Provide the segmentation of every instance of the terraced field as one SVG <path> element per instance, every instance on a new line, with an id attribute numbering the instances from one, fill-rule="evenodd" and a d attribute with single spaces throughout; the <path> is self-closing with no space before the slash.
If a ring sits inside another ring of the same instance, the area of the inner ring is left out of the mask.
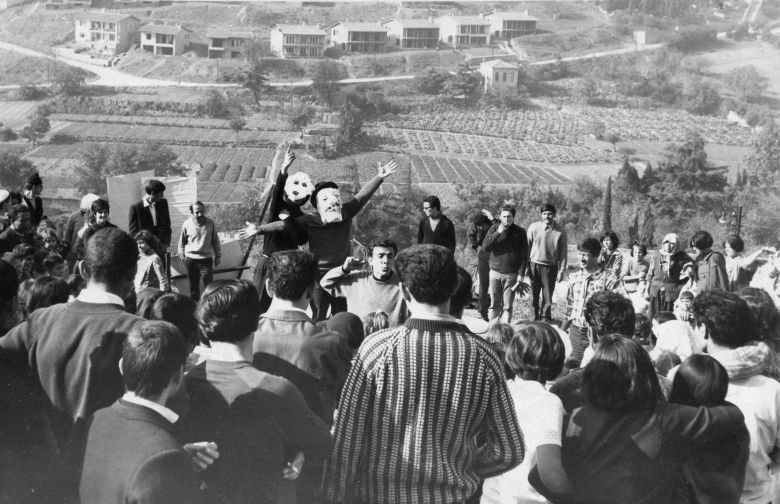
<path id="1" fill-rule="evenodd" d="M 573 183 L 571 179 L 552 168 L 529 167 L 513 163 L 464 159 L 453 157 L 437 157 L 422 155 L 414 155 L 409 157 L 415 181 L 422 184 L 437 183 L 455 184 L 460 183 L 472 183 L 520 185 L 535 183 L 549 185 L 568 185 Z"/>

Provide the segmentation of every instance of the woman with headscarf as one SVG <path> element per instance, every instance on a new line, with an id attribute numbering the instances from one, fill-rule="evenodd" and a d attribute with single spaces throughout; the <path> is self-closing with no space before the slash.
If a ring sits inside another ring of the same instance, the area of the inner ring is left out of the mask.
<path id="1" fill-rule="evenodd" d="M 674 233 L 669 233 L 664 238 L 658 253 L 653 257 L 650 268 L 650 283 L 648 289 L 648 295 L 652 308 L 652 313 L 664 311 L 673 311 L 673 306 L 688 278 L 681 275 L 684 265 L 693 263 L 693 259 L 679 248 L 679 236 Z"/>

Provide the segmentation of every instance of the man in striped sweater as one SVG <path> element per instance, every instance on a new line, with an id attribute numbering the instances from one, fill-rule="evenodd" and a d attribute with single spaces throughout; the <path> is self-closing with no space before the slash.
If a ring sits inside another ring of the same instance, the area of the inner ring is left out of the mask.
<path id="1" fill-rule="evenodd" d="M 435 245 L 418 245 L 402 251 L 396 259 L 396 269 L 401 279 L 401 291 L 413 315 L 403 326 L 378 332 L 366 338 L 354 360 L 342 393 L 335 425 L 335 448 L 326 466 L 324 483 L 326 496 L 331 502 L 384 503 L 464 503 L 475 495 L 482 479 L 508 471 L 522 462 L 524 451 L 523 439 L 506 386 L 502 362 L 488 344 L 472 334 L 449 313 L 450 298 L 457 289 L 457 265 L 451 250 Z"/>

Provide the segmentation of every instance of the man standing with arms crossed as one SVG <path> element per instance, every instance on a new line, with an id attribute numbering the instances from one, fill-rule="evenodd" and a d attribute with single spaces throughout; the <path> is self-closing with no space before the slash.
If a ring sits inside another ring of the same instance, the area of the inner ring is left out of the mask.
<path id="1" fill-rule="evenodd" d="M 529 251 L 528 275 L 531 282 L 532 303 L 535 321 L 543 320 L 548 323 L 552 322 L 551 310 L 552 306 L 552 298 L 556 282 L 562 281 L 567 265 L 567 235 L 562 226 L 555 222 L 556 210 L 555 206 L 549 203 L 541 205 L 541 220 L 530 224 L 527 231 Z M 540 307 L 540 291 L 542 295 L 543 303 Z"/>

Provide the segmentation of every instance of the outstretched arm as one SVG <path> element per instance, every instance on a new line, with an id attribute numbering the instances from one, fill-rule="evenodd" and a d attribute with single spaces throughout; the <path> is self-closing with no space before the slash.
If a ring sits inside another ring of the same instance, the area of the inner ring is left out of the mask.
<path id="1" fill-rule="evenodd" d="M 384 165 L 379 165 L 377 175 L 364 185 L 355 197 L 354 199 L 357 203 L 357 207 L 355 209 L 355 213 L 359 212 L 376 192 L 383 181 L 397 171 L 397 163 L 391 160 L 391 161 Z"/>

